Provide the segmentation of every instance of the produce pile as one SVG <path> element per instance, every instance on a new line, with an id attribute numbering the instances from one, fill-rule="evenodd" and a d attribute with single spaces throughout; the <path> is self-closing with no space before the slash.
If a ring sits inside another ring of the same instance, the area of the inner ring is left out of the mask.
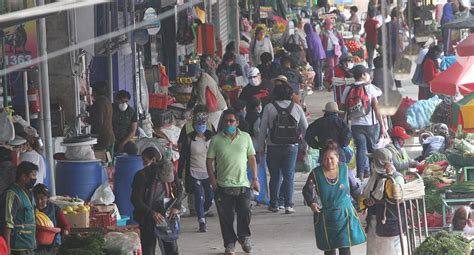
<path id="1" fill-rule="evenodd" d="M 84 213 L 89 212 L 91 207 L 90 206 L 90 205 L 85 204 L 87 205 L 81 205 L 67 206 L 63 208 L 62 209 L 63 213 L 67 215 L 68 214 L 73 214 Z"/>
<path id="2" fill-rule="evenodd" d="M 53 222 L 51 220 L 47 215 L 40 211 L 36 210 L 35 214 L 36 224 L 36 225 L 45 227 L 49 227 L 53 228 L 54 226 Z"/>
<path id="3" fill-rule="evenodd" d="M 348 50 L 353 56 L 354 57 L 353 60 L 355 63 L 359 63 L 364 61 L 366 53 L 364 47 L 360 41 L 353 39 L 348 39 L 350 40 L 345 40 L 345 44 Z"/>
<path id="4" fill-rule="evenodd" d="M 65 255 L 104 255 L 104 243 L 105 245 L 104 237 L 100 234 L 94 233 L 88 235 L 84 237 L 77 235 L 72 235 L 68 236 L 62 244 L 59 250 L 58 254 Z"/>
<path id="5" fill-rule="evenodd" d="M 445 254 L 456 255 L 471 254 L 471 244 L 469 240 L 458 234 L 450 234 L 445 231 L 441 231 L 432 236 L 430 236 L 422 242 L 420 246 L 415 250 L 415 255 L 426 255 Z"/>

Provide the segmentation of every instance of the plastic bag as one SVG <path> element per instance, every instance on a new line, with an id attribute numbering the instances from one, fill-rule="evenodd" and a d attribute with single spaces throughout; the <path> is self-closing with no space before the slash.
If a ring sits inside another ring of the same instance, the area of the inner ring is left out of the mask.
<path id="1" fill-rule="evenodd" d="M 67 146 L 66 148 L 65 155 L 66 159 L 71 160 L 92 160 L 96 159 L 94 152 L 91 146 L 89 145 L 85 145 L 83 146 Z"/>
<path id="2" fill-rule="evenodd" d="M 0 142 L 7 142 L 13 140 L 15 137 L 15 132 L 12 120 L 7 112 L 4 109 L 4 111 L 0 113 L 0 131 L 1 129 L 0 136 Z"/>
<path id="3" fill-rule="evenodd" d="M 114 203 L 115 197 L 111 188 L 108 182 L 105 182 L 97 188 L 91 198 L 91 203 L 94 204 L 100 204 L 109 205 Z"/>
<path id="4" fill-rule="evenodd" d="M 391 139 L 389 138 L 383 137 L 381 138 L 380 138 L 378 142 L 374 145 L 374 149 L 378 149 L 386 147 L 389 143 L 390 145 Z"/>

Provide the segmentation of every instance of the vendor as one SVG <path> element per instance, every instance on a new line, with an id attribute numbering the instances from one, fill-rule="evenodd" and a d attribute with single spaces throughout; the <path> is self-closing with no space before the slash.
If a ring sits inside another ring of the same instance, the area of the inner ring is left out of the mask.
<path id="1" fill-rule="evenodd" d="M 33 149 L 34 143 L 33 141 L 29 141 L 22 137 L 17 135 L 14 140 L 10 141 L 9 144 L 14 150 L 20 153 L 20 162 L 30 162 L 38 166 L 37 181 L 36 183 L 43 183 L 46 177 L 46 164 L 44 158 L 37 151 Z"/>
<path id="2" fill-rule="evenodd" d="M 474 222 L 473 218 L 472 211 L 473 204 L 471 202 L 470 206 L 463 206 L 457 209 L 454 214 L 452 221 L 453 225 L 453 229 L 456 231 L 462 231 L 466 234 L 469 235 L 474 236 Z"/>
<path id="3" fill-rule="evenodd" d="M 51 245 L 45 246 L 39 246 L 37 251 L 51 251 L 55 246 L 59 246 L 61 243 L 61 235 L 65 236 L 69 235 L 70 226 L 65 217 L 63 212 L 57 205 L 52 203 L 49 201 L 50 195 L 48 188 L 42 184 L 37 184 L 33 189 L 33 193 L 36 203 L 36 208 L 40 211 L 47 215 L 53 223 L 55 227 L 61 228 L 61 233 L 56 235 L 54 241 Z"/>
<path id="4" fill-rule="evenodd" d="M 38 170 L 37 166 L 30 162 L 22 162 L 17 167 L 15 183 L 12 184 L 2 196 L 1 206 L 4 210 L 0 210 L 0 226 L 2 230 L 2 234 L 8 244 L 9 254 L 22 255 L 31 255 L 35 254 L 34 250 L 36 247 L 36 238 L 35 234 L 36 228 L 34 205 L 34 201 L 32 198 L 32 194 L 31 190 L 36 182 L 36 177 Z"/>
<path id="5" fill-rule="evenodd" d="M 138 125 L 138 121 L 137 114 L 135 109 L 129 105 L 129 101 L 131 97 L 130 93 L 124 90 L 119 90 L 116 96 L 116 101 L 112 105 L 113 112 L 112 121 L 113 129 L 115 137 L 115 150 L 118 152 L 123 152 L 124 146 L 129 141 L 135 136 L 137 129 Z"/>
<path id="6" fill-rule="evenodd" d="M 413 168 L 417 167 L 420 163 L 409 157 L 407 151 L 403 148 L 405 144 L 405 140 L 411 138 L 406 132 L 405 128 L 398 126 L 392 128 L 391 137 L 392 143 L 385 147 L 392 153 L 393 163 L 396 170 L 401 173 L 405 173 L 409 168 Z"/>
<path id="7" fill-rule="evenodd" d="M 396 191 L 396 185 L 394 185 L 393 180 L 397 183 L 402 184 L 405 182 L 402 174 L 396 171 L 392 163 L 392 153 L 386 148 L 377 149 L 373 154 L 373 161 L 371 165 L 372 171 L 370 178 L 364 189 L 363 196 L 364 205 L 368 207 L 367 218 L 367 255 L 376 255 L 383 251 L 387 254 L 403 254 L 400 239 L 400 229 L 397 210 L 397 204 L 394 195 Z"/>
<path id="8" fill-rule="evenodd" d="M 112 105 L 110 101 L 106 96 L 107 92 L 107 86 L 106 82 L 98 82 L 93 85 L 93 94 L 94 103 L 87 109 L 90 115 L 87 122 L 91 125 L 91 134 L 97 137 L 97 143 L 94 147 L 95 158 L 102 160 L 104 162 L 108 162 L 107 151 L 110 152 L 113 150 L 113 146 L 115 142 L 115 138 L 112 125 Z"/>

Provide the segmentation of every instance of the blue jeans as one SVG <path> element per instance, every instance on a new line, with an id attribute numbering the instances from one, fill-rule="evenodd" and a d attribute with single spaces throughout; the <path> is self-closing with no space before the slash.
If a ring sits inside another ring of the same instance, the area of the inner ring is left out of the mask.
<path id="1" fill-rule="evenodd" d="M 191 177 L 192 181 L 193 188 L 194 194 L 194 204 L 196 212 L 197 217 L 199 222 L 205 222 L 205 212 L 209 210 L 212 205 L 214 197 L 214 193 L 211 187 L 209 178 L 201 180 Z"/>
<path id="2" fill-rule="evenodd" d="M 372 153 L 375 145 L 378 141 L 380 129 L 378 124 L 372 126 L 352 125 L 351 128 L 352 134 L 356 147 L 356 158 L 357 172 L 357 176 L 362 176 L 369 173 L 369 161 L 366 153 Z"/>
<path id="3" fill-rule="evenodd" d="M 269 187 L 270 191 L 270 205 L 275 208 L 278 208 L 279 202 L 278 202 L 280 194 L 280 186 L 283 194 L 285 207 L 293 207 L 292 199 L 294 186 L 294 177 L 296 161 L 298 150 L 298 145 L 271 145 L 267 147 L 267 158 L 266 160 L 270 175 Z"/>

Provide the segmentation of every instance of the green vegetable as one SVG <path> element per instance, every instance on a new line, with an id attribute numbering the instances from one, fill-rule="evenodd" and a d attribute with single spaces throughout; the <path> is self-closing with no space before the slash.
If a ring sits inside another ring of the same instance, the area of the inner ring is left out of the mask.
<path id="1" fill-rule="evenodd" d="M 441 213 L 442 211 L 443 203 L 442 201 L 440 192 L 439 192 L 432 190 L 430 192 L 426 192 L 425 195 L 425 200 L 426 210 L 428 213 L 432 213 L 436 212 Z"/>
<path id="2" fill-rule="evenodd" d="M 470 181 L 465 181 L 467 182 L 457 183 L 453 184 L 450 188 L 453 192 L 460 193 L 469 193 L 474 192 L 474 182 Z"/>
<path id="3" fill-rule="evenodd" d="M 59 255 L 104 255 L 104 246 L 105 242 L 103 236 L 97 233 L 93 233 L 88 235 L 84 237 L 77 235 L 70 235 L 62 244 L 59 250 Z"/>
<path id="4" fill-rule="evenodd" d="M 435 163 L 441 161 L 446 161 L 447 159 L 446 155 L 442 153 L 435 152 L 427 158 L 426 157 L 425 162 L 431 164 L 431 163 Z"/>
<path id="5" fill-rule="evenodd" d="M 415 255 L 435 255 L 439 254 L 454 255 L 459 255 L 470 254 L 471 249 L 471 245 L 469 240 L 458 234 L 450 234 L 445 231 L 441 231 L 434 235 L 435 236 L 430 236 L 426 239 L 423 242 L 415 251 Z"/>

